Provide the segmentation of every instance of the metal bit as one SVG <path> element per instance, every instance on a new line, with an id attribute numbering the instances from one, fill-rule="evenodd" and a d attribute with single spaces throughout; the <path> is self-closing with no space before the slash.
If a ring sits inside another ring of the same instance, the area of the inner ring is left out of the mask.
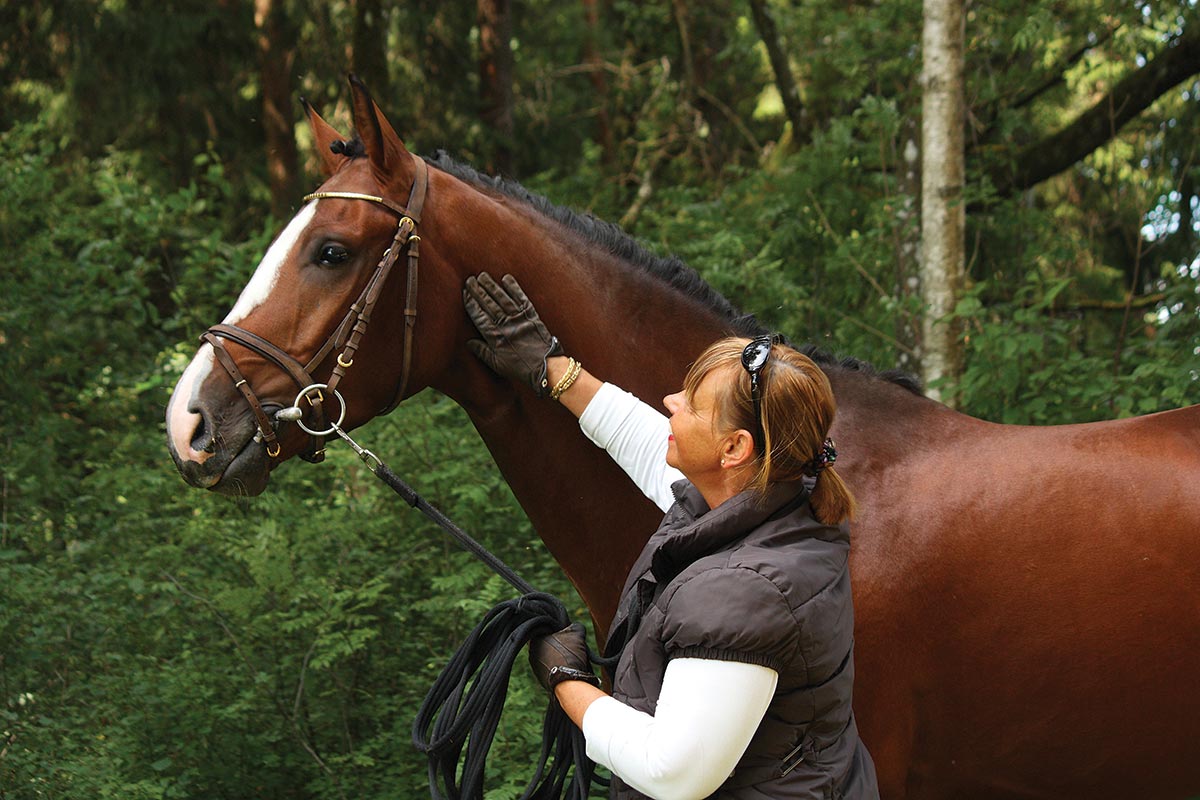
<path id="1" fill-rule="evenodd" d="M 276 422 L 294 422 L 299 420 L 303 417 L 303 412 L 299 407 L 293 406 L 292 407 L 284 408 L 278 411 L 275 415 Z"/>

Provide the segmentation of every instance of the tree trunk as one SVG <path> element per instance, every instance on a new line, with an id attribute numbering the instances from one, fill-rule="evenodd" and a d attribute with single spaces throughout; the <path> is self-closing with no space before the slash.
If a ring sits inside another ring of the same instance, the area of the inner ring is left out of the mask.
<path id="1" fill-rule="evenodd" d="M 707 130 L 697 127 L 692 133 L 706 171 L 714 175 L 732 153 L 737 139 L 732 133 L 742 133 L 746 128 L 729 104 L 731 84 L 727 77 L 728 56 L 724 54 L 729 42 L 729 30 L 737 18 L 729 0 L 711 0 L 703 5 L 689 3 L 685 0 L 672 0 L 672 9 L 678 32 L 686 101 L 697 112 Z"/>
<path id="2" fill-rule="evenodd" d="M 768 52 L 769 58 L 788 121 L 791 123 L 793 147 L 805 143 L 808 137 L 805 110 L 802 104 L 796 82 L 788 60 L 786 50 L 780 38 L 766 0 L 749 0 L 755 24 Z"/>
<path id="3" fill-rule="evenodd" d="M 263 126 L 272 214 L 279 220 L 289 218 L 297 198 L 298 176 L 298 158 L 293 126 L 292 110 L 293 96 L 291 80 L 291 68 L 294 56 L 294 41 L 291 28 L 287 24 L 281 0 L 255 0 L 255 20 L 261 85 Z"/>
<path id="4" fill-rule="evenodd" d="M 963 282 L 965 212 L 962 203 L 964 175 L 964 132 L 963 67 L 964 29 L 963 0 L 924 0 L 922 88 L 923 92 L 921 166 L 921 288 L 923 304 L 921 370 L 928 397 L 953 404 L 962 361 L 958 327 L 945 320 L 958 301 Z"/>
<path id="5" fill-rule="evenodd" d="M 919 132 L 915 115 L 905 115 L 905 121 L 899 132 L 898 191 L 896 198 L 896 231 L 894 293 L 901 301 L 902 312 L 895 315 L 894 326 L 894 337 L 909 347 L 909 351 L 900 350 L 897 355 L 896 367 L 907 371 L 916 371 L 918 366 L 913 357 L 913 352 L 918 352 L 922 334 L 920 327 L 924 316 L 912 313 L 914 301 L 920 290 L 921 241 L 920 200 L 921 190 Z"/>
<path id="6" fill-rule="evenodd" d="M 512 109 L 513 100 L 512 81 L 513 58 L 510 45 L 512 34 L 510 0 L 477 0 L 480 50 L 480 64 L 481 120 L 494 134 L 495 147 L 489 168 L 494 172 L 511 175 L 513 167 L 512 157 L 513 135 L 514 131 Z"/>
<path id="7" fill-rule="evenodd" d="M 390 82 L 386 54 L 387 26 L 382 7 L 382 0 L 353 0 L 354 15 L 352 39 L 352 70 L 370 89 L 373 97 L 382 105 L 392 106 L 390 91 Z"/>
<path id="8" fill-rule="evenodd" d="M 601 149 L 603 163 L 610 167 L 616 164 L 617 158 L 616 146 L 609 112 L 608 85 L 600 52 L 600 16 L 598 4 L 599 0 L 582 0 L 586 29 L 583 45 L 583 62 L 588 68 L 588 78 L 595 94 L 596 110 L 596 121 L 595 138 Z"/>

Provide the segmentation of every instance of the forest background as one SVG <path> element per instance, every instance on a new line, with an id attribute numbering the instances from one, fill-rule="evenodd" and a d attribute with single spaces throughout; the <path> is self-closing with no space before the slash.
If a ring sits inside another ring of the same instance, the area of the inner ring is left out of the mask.
<path id="1" fill-rule="evenodd" d="M 792 337 L 885 366 L 918 371 L 921 345 L 919 172 L 922 4 L 913 0 L 784 3 L 773 0 L 558 0 L 386 3 L 381 0 L 25 0 L 0 7 L 0 456 L 0 798 L 405 798 L 425 796 L 425 767 L 409 743 L 411 719 L 434 674 L 485 609 L 510 591 L 384 492 L 343 448 L 319 468 L 295 463 L 278 470 L 266 496 L 235 501 L 187 489 L 171 468 L 162 424 L 164 404 L 202 329 L 223 317 L 274 234 L 318 181 L 297 99 L 302 93 L 338 126 L 347 127 L 345 72 L 360 74 L 414 152 L 441 149 L 481 169 L 513 176 L 548 198 L 620 223 L 654 250 L 679 254 L 732 301 Z M 995 0 L 965 3 L 966 284 L 950 321 L 960 332 L 962 373 L 943 389 L 968 414 L 1007 423 L 1058 424 L 1152 412 L 1196 402 L 1200 361 L 1197 242 L 1200 27 L 1193 1 Z M 585 611 L 536 538 L 464 416 L 446 399 L 427 391 L 360 434 L 420 491 L 539 585 L 563 596 L 580 619 Z M 516 796 L 535 753 L 543 696 L 518 668 L 502 736 L 492 755 L 489 799 Z"/>

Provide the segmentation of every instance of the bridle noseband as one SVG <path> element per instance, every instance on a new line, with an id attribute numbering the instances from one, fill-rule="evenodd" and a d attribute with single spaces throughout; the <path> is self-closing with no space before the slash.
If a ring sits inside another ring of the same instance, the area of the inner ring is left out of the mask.
<path id="1" fill-rule="evenodd" d="M 316 418 L 308 449 L 299 455 L 306 461 L 317 463 L 324 459 L 324 438 L 331 430 L 326 422 L 322 391 L 303 391 L 318 383 L 309 372 L 337 350 L 335 367 L 323 386 L 332 395 L 354 359 L 384 284 L 403 249 L 408 254 L 404 339 L 402 369 L 391 403 L 379 413 L 386 414 L 395 408 L 403 397 L 409 377 L 416 316 L 416 302 L 420 237 L 415 234 L 427 190 L 428 168 L 423 159 L 413 156 L 416 170 L 407 208 L 383 197 L 353 192 L 317 192 L 304 196 L 304 201 L 328 198 L 362 200 L 382 205 L 400 217 L 393 239 L 358 298 L 307 365 L 303 365 L 285 351 L 258 335 L 234 325 L 221 323 L 211 327 L 199 338 L 212 346 L 217 358 L 249 405 L 258 428 L 255 438 L 264 442 L 269 457 L 278 457 L 281 449 L 273 422 L 222 341 L 228 339 L 270 361 L 292 378 L 308 401 Z"/>

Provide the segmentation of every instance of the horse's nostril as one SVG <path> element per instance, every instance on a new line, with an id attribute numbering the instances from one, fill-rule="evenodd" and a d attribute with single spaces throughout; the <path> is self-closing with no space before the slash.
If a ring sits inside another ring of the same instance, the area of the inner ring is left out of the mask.
<path id="1" fill-rule="evenodd" d="M 201 414 L 197 425 L 190 443 L 191 448 L 196 452 L 215 453 L 215 439 L 209 431 L 206 417 Z"/>

